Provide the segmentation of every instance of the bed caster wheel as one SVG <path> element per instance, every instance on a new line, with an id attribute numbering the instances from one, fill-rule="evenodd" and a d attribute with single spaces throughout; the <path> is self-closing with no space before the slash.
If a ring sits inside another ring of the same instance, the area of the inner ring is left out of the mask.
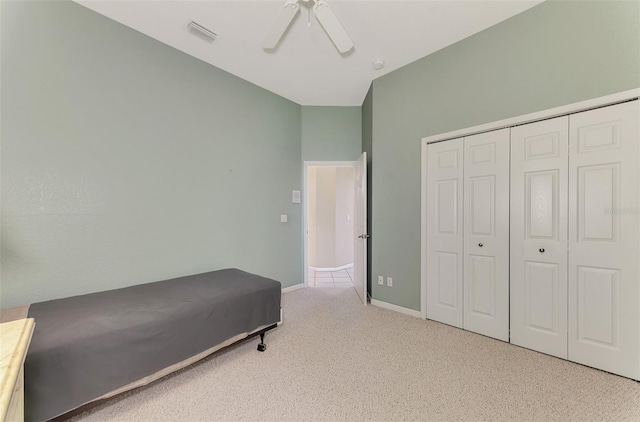
<path id="1" fill-rule="evenodd" d="M 261 352 L 264 352 L 266 349 L 266 344 L 262 343 L 259 343 L 257 347 L 257 350 Z"/>

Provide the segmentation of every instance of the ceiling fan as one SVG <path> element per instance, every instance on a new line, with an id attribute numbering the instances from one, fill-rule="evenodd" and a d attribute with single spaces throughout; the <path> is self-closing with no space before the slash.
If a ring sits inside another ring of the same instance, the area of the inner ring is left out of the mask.
<path id="1" fill-rule="evenodd" d="M 340 53 L 345 53 L 353 48 L 353 42 L 327 3 L 323 0 L 313 0 L 313 11 L 317 19 Z M 272 49 L 277 46 L 287 29 L 297 15 L 300 7 L 299 0 L 288 0 L 283 6 L 267 33 L 262 46 L 266 49 Z M 300 0 L 309 4 L 312 0 Z"/>

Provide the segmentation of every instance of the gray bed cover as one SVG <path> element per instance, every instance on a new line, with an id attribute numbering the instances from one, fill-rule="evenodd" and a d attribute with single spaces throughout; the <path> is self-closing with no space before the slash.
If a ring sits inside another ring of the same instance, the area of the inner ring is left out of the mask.
<path id="1" fill-rule="evenodd" d="M 236 335 L 279 322 L 280 317 L 281 283 L 236 269 L 227 269 L 91 294 L 32 304 L 27 315 L 37 322 L 25 363 L 25 421 L 44 421 L 61 415 L 116 389 L 191 357 Z"/>

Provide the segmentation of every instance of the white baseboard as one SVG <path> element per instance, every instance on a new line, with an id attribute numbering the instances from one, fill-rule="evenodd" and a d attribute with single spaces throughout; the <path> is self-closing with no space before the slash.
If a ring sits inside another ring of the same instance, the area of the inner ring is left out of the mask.
<path id="1" fill-rule="evenodd" d="M 310 269 L 321 272 L 333 272 L 343 270 L 350 268 L 351 268 L 355 265 L 352 263 L 337 267 L 333 268 L 323 267 L 325 268 L 321 268 L 310 266 L 309 265 L 309 269 Z"/>
<path id="2" fill-rule="evenodd" d="M 305 285 L 304 283 L 300 283 L 292 286 L 287 287 L 282 289 L 282 293 L 286 293 L 294 291 L 305 287 Z"/>
<path id="3" fill-rule="evenodd" d="M 385 302 L 374 299 L 371 299 L 371 304 L 378 307 L 394 311 L 414 317 L 421 319 L 421 312 Z"/>

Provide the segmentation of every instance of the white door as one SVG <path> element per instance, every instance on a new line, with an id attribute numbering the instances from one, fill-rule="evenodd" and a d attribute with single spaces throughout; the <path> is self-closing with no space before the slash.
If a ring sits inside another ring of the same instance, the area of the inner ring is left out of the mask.
<path id="1" fill-rule="evenodd" d="M 570 360 L 640 380 L 640 229 L 640 195 L 639 191 L 640 171 L 640 140 L 639 123 L 640 109 L 638 100 L 576 114 L 570 116 L 569 196 L 569 327 L 568 356 Z"/>
<path id="2" fill-rule="evenodd" d="M 511 181 L 510 310 L 510 341 L 514 344 L 562 358 L 567 359 L 567 282 L 568 142 L 569 117 L 565 116 L 511 128 Z"/>
<path id="3" fill-rule="evenodd" d="M 462 328 L 462 312 L 463 296 L 462 287 L 463 265 L 463 138 L 428 145 L 427 180 L 427 318 Z"/>
<path id="4" fill-rule="evenodd" d="M 367 304 L 367 247 L 369 235 L 367 233 L 367 160 L 365 151 L 356 162 L 354 170 L 355 172 L 354 233 L 355 237 L 354 266 L 354 287 L 363 304 Z"/>
<path id="5" fill-rule="evenodd" d="M 509 341 L 509 182 L 510 140 L 509 129 L 501 129 L 464 138 L 464 297 L 464 308 L 463 325 L 465 329 L 505 341 Z"/>

